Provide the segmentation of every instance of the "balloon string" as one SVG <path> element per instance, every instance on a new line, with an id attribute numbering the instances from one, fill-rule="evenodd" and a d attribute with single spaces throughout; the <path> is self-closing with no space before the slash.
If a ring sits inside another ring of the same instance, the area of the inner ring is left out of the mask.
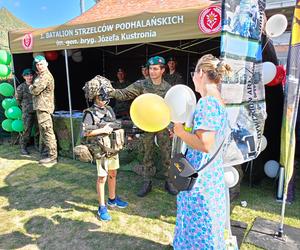
<path id="1" fill-rule="evenodd" d="M 266 46 L 270 40 L 271 39 L 267 37 L 267 40 L 262 50 L 262 52 L 263 52 Z"/>

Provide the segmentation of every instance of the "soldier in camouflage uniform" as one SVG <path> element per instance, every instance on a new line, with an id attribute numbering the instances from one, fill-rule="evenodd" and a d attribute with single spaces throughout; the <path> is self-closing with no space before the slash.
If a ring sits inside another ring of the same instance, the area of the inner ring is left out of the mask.
<path id="1" fill-rule="evenodd" d="M 131 101 L 130 100 L 126 101 L 122 101 L 124 102 L 116 101 L 114 106 L 113 109 L 117 118 L 123 118 L 121 119 L 128 118 L 129 116 L 129 110 L 131 103 Z M 117 79 L 116 81 L 112 83 L 113 88 L 118 89 L 122 89 L 128 87 L 131 83 L 130 81 L 126 79 L 126 74 L 124 69 L 120 68 L 117 71 Z"/>
<path id="2" fill-rule="evenodd" d="M 107 206 L 114 207 L 125 208 L 129 204 L 116 195 L 116 180 L 117 170 L 119 167 L 119 161 L 118 152 L 122 147 L 124 140 L 124 130 L 119 128 L 121 124 L 117 123 L 115 115 L 111 107 L 107 106 L 108 100 L 108 96 L 106 93 L 106 87 L 112 88 L 109 80 L 104 77 L 98 75 L 86 83 L 83 89 L 85 92 L 85 96 L 89 101 L 93 101 L 93 106 L 85 110 L 84 111 L 82 126 L 81 143 L 88 147 L 96 161 L 98 177 L 96 182 L 99 205 L 97 214 L 100 219 L 104 221 L 109 221 L 111 218 L 107 210 L 104 197 L 105 191 L 105 183 L 108 176 L 108 186 L 109 196 Z"/>
<path id="3" fill-rule="evenodd" d="M 162 77 L 165 70 L 165 60 L 161 57 L 157 56 L 149 59 L 148 63 L 149 67 L 150 78 L 143 80 L 139 80 L 124 89 L 117 89 L 113 90 L 109 93 L 111 97 L 124 101 L 133 99 L 142 94 L 149 93 L 153 93 L 158 95 L 164 97 L 166 93 L 171 86 L 165 81 L 164 81 Z M 164 130 L 158 132 L 152 133 L 144 133 L 142 136 L 144 148 L 143 168 L 142 173 L 144 180 L 143 186 L 142 186 L 137 195 L 141 197 L 145 196 L 151 191 L 152 187 L 152 183 L 151 178 L 155 173 L 155 169 L 153 157 L 154 149 L 154 139 L 156 135 L 160 149 L 162 164 L 164 168 L 165 172 L 165 176 L 167 177 L 167 169 L 170 163 L 171 143 L 168 130 L 164 128 Z M 166 179 L 165 187 L 168 192 L 174 195 L 178 193 L 174 186 Z"/>
<path id="4" fill-rule="evenodd" d="M 41 159 L 39 162 L 40 164 L 49 163 L 57 163 L 57 145 L 53 127 L 52 115 L 54 111 L 54 79 L 52 75 L 48 69 L 48 64 L 46 60 L 43 56 L 39 55 L 34 58 L 34 65 L 38 74 L 33 83 L 29 88 L 30 93 L 33 95 L 33 109 L 36 110 L 37 119 L 38 121 L 42 147 L 46 148 L 47 152 L 47 158 L 43 154 Z"/>
<path id="5" fill-rule="evenodd" d="M 142 77 L 138 80 L 142 80 L 149 79 L 149 72 L 148 65 L 146 64 L 142 65 L 141 64 L 141 69 Z"/>
<path id="6" fill-rule="evenodd" d="M 21 136 L 20 144 L 21 148 L 21 154 L 24 155 L 29 155 L 27 148 L 28 143 L 30 139 L 31 132 L 33 127 L 35 127 L 35 131 L 34 140 L 36 147 L 38 143 L 38 127 L 37 123 L 36 112 L 33 110 L 32 95 L 29 91 L 29 87 L 32 83 L 33 81 L 33 77 L 34 73 L 32 69 L 24 69 L 22 75 L 25 81 L 18 86 L 16 93 L 16 99 L 19 105 L 21 106 L 22 110 L 22 118 L 24 126 L 24 130 Z"/>
<path id="7" fill-rule="evenodd" d="M 177 62 L 175 58 L 174 57 L 170 57 L 168 60 L 167 64 L 169 69 L 168 73 L 165 74 L 164 78 L 169 84 L 173 86 L 179 84 L 184 84 L 184 81 L 181 75 L 176 70 Z"/>

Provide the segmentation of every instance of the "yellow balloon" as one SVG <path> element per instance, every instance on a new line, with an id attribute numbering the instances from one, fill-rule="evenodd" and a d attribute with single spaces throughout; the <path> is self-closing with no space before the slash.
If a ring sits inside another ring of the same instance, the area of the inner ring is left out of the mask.
<path id="1" fill-rule="evenodd" d="M 147 93 L 149 94 L 143 94 L 137 97 L 132 103 L 130 109 L 130 115 L 133 122 L 137 127 L 145 131 L 150 132 L 156 132 L 161 130 L 165 128 L 169 125 L 171 117 L 169 108 L 165 102 L 163 98 L 155 94 Z"/>

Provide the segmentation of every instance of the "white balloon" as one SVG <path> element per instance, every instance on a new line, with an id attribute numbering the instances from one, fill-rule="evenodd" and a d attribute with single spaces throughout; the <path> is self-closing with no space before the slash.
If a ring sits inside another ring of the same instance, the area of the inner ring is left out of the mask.
<path id="1" fill-rule="evenodd" d="M 164 98 L 171 112 L 171 121 L 174 122 L 178 122 L 183 123 L 189 120 L 193 112 L 196 105 L 196 97 L 194 93 L 188 86 L 180 84 L 179 84 L 170 88 L 167 92 Z"/>
<path id="2" fill-rule="evenodd" d="M 225 183 L 228 188 L 234 187 L 238 182 L 239 180 L 239 174 L 238 172 L 234 167 L 230 166 L 228 167 L 224 167 L 224 173 Z"/>
<path id="3" fill-rule="evenodd" d="M 261 143 L 261 149 L 260 150 L 261 152 L 266 149 L 267 145 L 267 140 L 265 136 L 262 136 Z"/>
<path id="4" fill-rule="evenodd" d="M 264 166 L 264 171 L 267 176 L 271 178 L 275 178 L 276 177 L 280 166 L 278 162 L 274 160 L 270 160 L 266 162 Z"/>
<path id="5" fill-rule="evenodd" d="M 262 65 L 262 81 L 264 85 L 268 84 L 270 82 L 275 78 L 277 70 L 275 65 L 271 62 L 264 62 Z"/>
<path id="6" fill-rule="evenodd" d="M 282 14 L 276 14 L 272 16 L 271 16 L 266 23 L 265 29 L 268 36 L 272 38 L 277 37 L 283 34 L 286 29 L 288 25 L 288 22 L 286 17 Z"/>

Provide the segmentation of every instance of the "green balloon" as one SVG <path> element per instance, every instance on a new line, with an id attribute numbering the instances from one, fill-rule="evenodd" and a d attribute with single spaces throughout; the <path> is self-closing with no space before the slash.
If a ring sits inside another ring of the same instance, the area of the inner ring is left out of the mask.
<path id="1" fill-rule="evenodd" d="M 18 119 L 16 121 L 15 119 L 12 123 L 12 127 L 13 131 L 20 132 L 22 132 L 24 129 L 23 121 Z"/>
<path id="2" fill-rule="evenodd" d="M 12 124 L 13 120 L 9 119 L 5 119 L 2 123 L 2 127 L 5 131 L 10 132 L 12 132 L 13 131 L 12 126 Z"/>
<path id="3" fill-rule="evenodd" d="M 0 64 L 0 78 L 5 78 L 9 76 L 11 72 L 11 71 L 10 67 L 4 64 Z"/>
<path id="4" fill-rule="evenodd" d="M 9 118 L 8 114 L 8 110 L 5 110 L 5 117 L 8 118 Z"/>
<path id="5" fill-rule="evenodd" d="M 14 93 L 14 89 L 12 85 L 8 83 L 4 82 L 5 83 L 1 83 L 0 86 L 0 94 L 1 94 L 6 97 L 12 96 Z"/>
<path id="6" fill-rule="evenodd" d="M 11 104 L 11 99 L 9 98 L 5 98 L 2 102 L 1 104 L 4 109 L 6 110 L 11 107 L 10 102 Z"/>
<path id="7" fill-rule="evenodd" d="M 20 108 L 16 106 L 12 106 L 14 107 L 10 107 L 7 111 L 7 114 L 10 119 L 20 119 L 22 116 L 22 112 Z"/>
<path id="8" fill-rule="evenodd" d="M 12 57 L 9 51 L 4 50 L 0 50 L 0 64 L 10 65 L 9 64 L 11 63 Z"/>
<path id="9" fill-rule="evenodd" d="M 2 102 L 2 107 L 6 110 L 7 110 L 11 107 L 13 106 L 17 106 L 18 105 L 16 99 L 14 98 L 5 98 Z"/>
<path id="10" fill-rule="evenodd" d="M 11 98 L 11 106 L 18 106 L 18 102 L 17 102 L 16 98 Z"/>

